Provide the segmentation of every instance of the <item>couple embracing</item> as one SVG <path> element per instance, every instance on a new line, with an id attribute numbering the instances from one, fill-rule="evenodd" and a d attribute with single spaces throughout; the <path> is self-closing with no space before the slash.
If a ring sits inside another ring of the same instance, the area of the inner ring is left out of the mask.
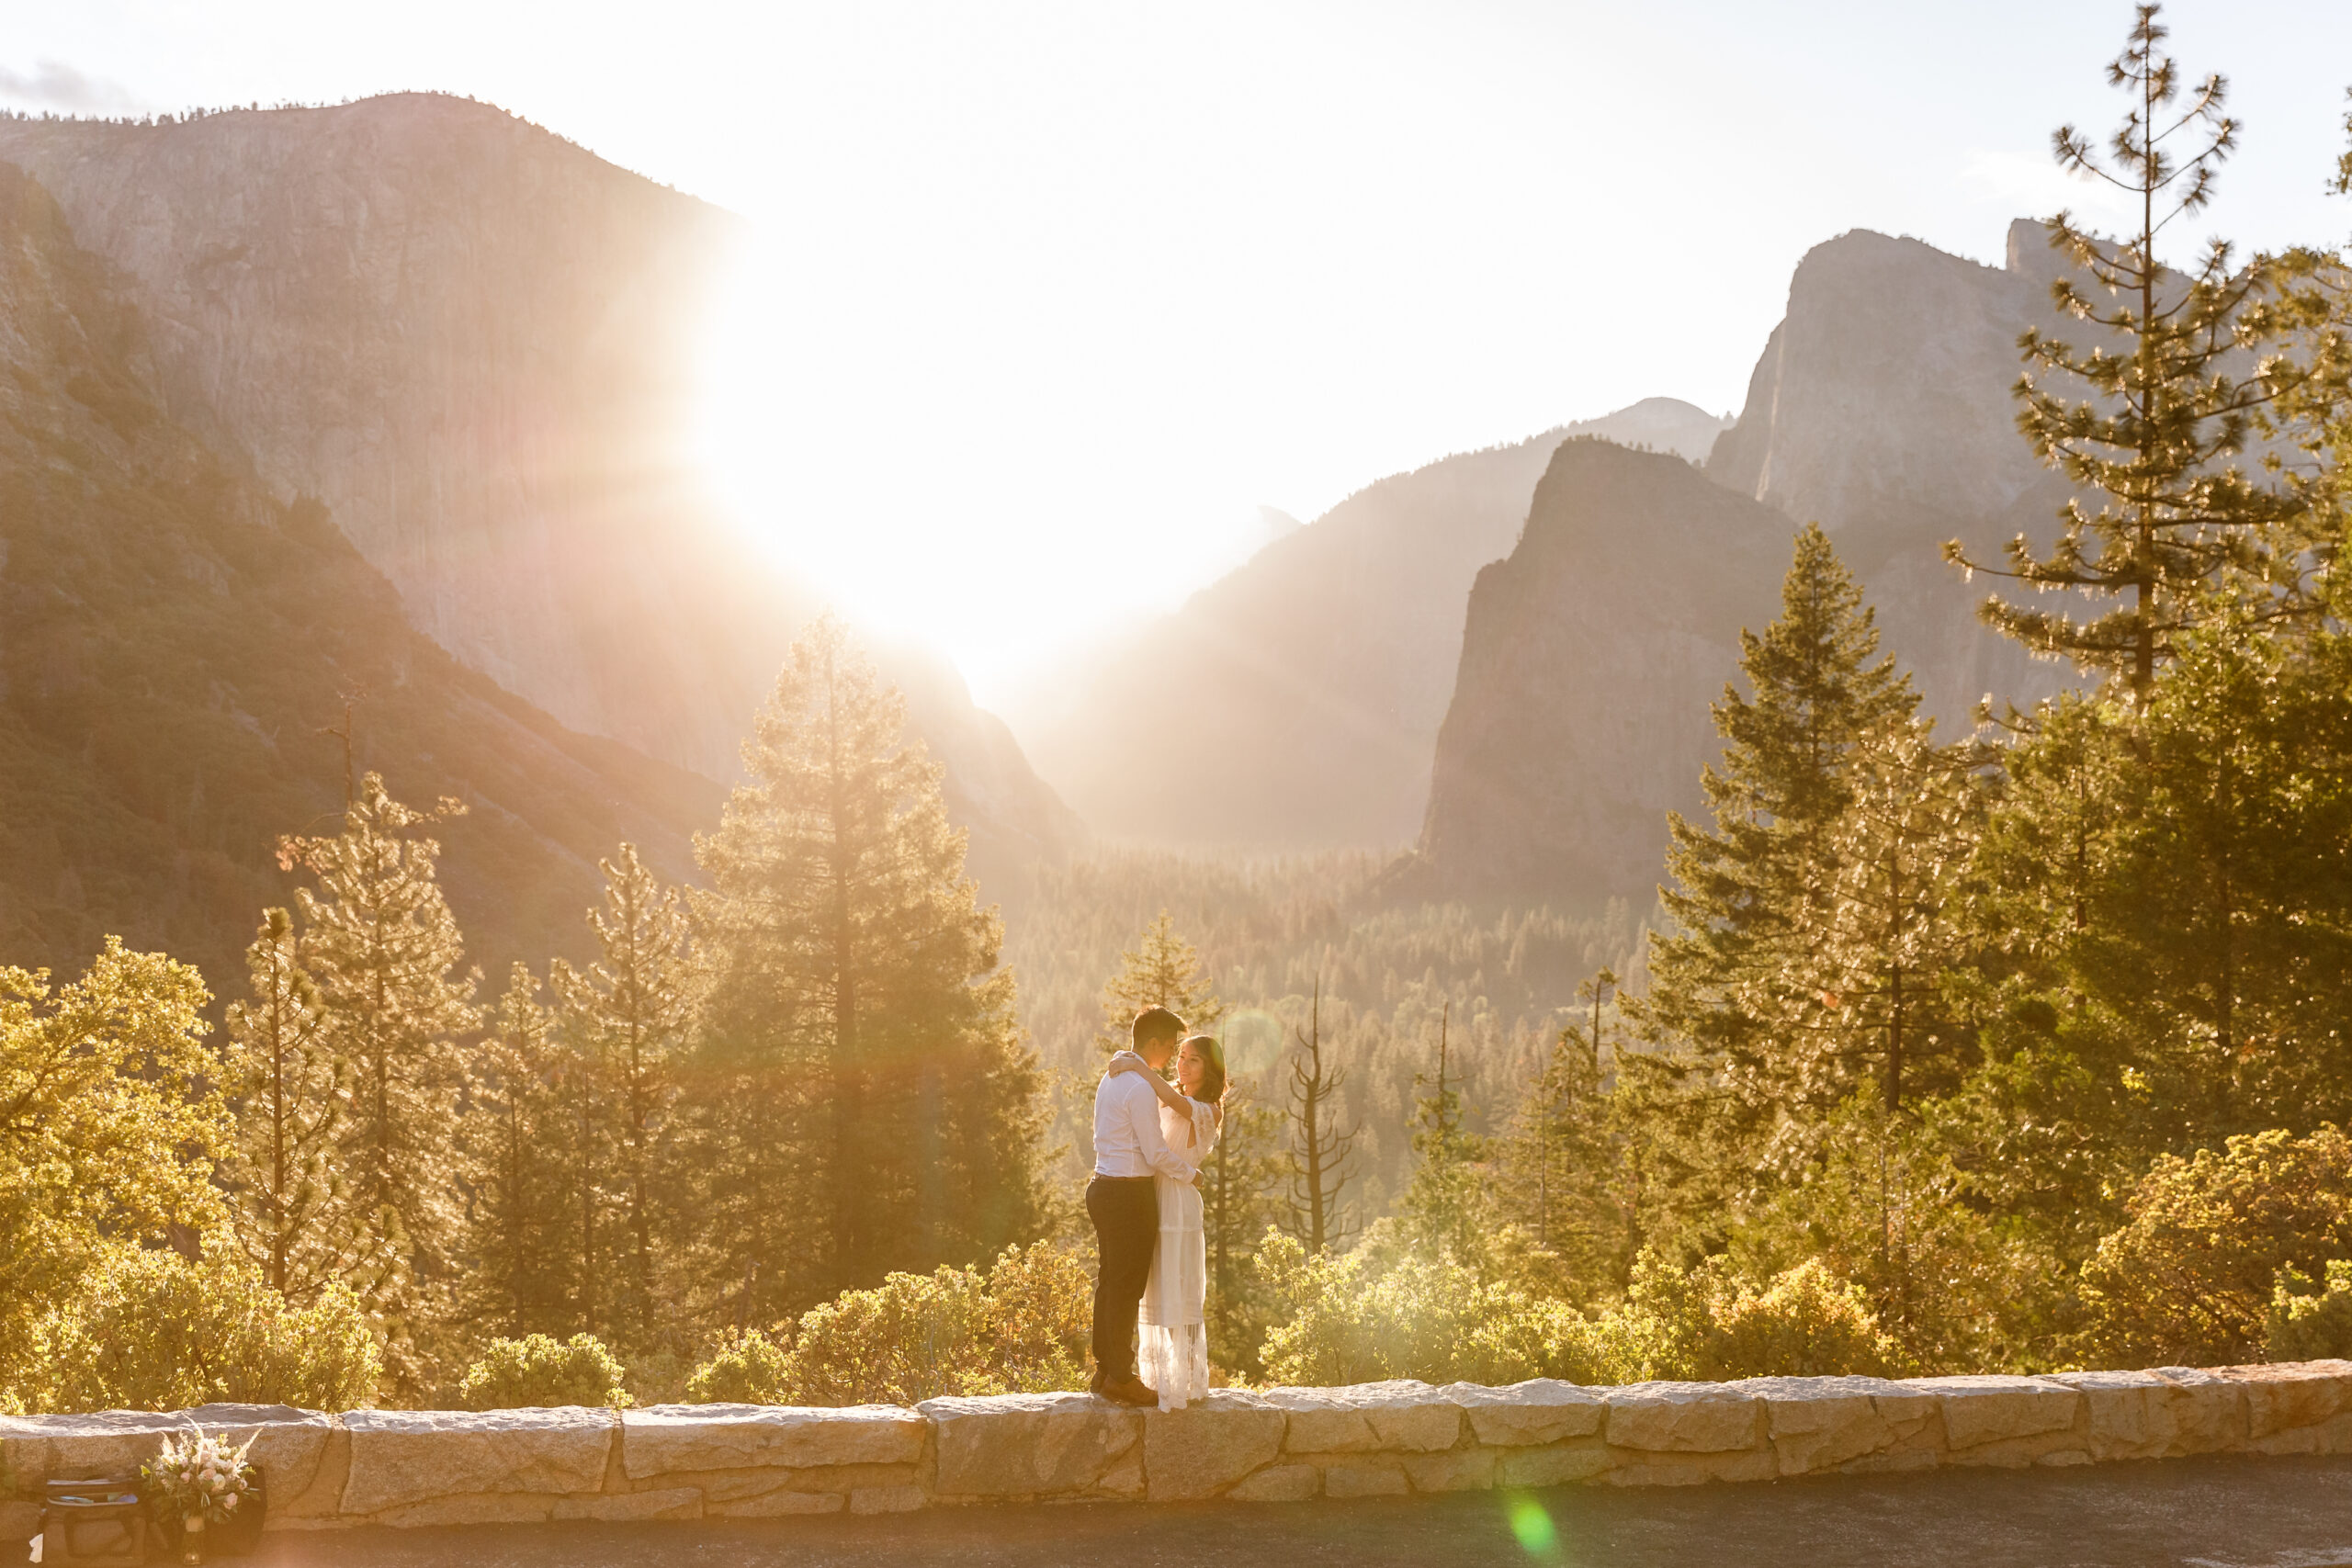
<path id="1" fill-rule="evenodd" d="M 1095 1369 L 1089 1391 L 1119 1404 L 1177 1410 L 1208 1393 L 1209 1371 L 1204 1322 L 1206 1275 L 1200 1171 L 1219 1133 L 1227 1074 L 1220 1046 L 1210 1035 L 1186 1035 L 1183 1020 L 1162 1007 L 1139 1012 L 1132 1026 L 1132 1049 L 1114 1055 L 1096 1094 L 1093 1122 L 1094 1170 L 1085 1202 L 1098 1239 L 1099 1269 L 1093 1301 L 1092 1342 Z M 1160 1076 L 1173 1059 L 1176 1084 Z"/>

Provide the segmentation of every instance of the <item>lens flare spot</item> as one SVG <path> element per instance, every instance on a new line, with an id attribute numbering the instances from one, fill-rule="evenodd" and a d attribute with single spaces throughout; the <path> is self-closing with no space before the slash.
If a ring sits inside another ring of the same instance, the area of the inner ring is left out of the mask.
<path id="1" fill-rule="evenodd" d="M 1555 1552 L 1557 1542 L 1557 1532 L 1548 1511 L 1532 1497 L 1513 1496 L 1506 1502 L 1508 1519 L 1514 1537 L 1525 1551 L 1533 1557 L 1549 1557 Z"/>

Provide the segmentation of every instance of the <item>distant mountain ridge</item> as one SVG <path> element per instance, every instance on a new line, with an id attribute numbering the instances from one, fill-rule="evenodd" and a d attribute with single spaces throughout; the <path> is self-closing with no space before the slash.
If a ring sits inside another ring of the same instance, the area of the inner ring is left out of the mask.
<path id="1" fill-rule="evenodd" d="M 165 412 L 147 321 L 118 294 L 105 262 L 76 246 L 58 204 L 14 165 L 0 169 L 0 963 L 78 973 L 107 933 L 198 963 L 217 992 L 232 996 L 243 984 L 238 956 L 267 903 L 288 903 L 292 886 L 272 852 L 280 833 L 332 830 L 344 799 L 343 705 L 355 694 L 355 763 L 384 773 L 394 795 L 420 807 L 454 795 L 470 810 L 441 826 L 442 878 L 475 962 L 499 977 L 509 962 L 588 950 L 583 911 L 598 896 L 596 860 L 628 839 L 666 876 L 691 873 L 691 833 L 717 818 L 722 791 L 710 780 L 563 726 L 450 656 L 406 622 L 399 599 L 314 502 L 282 503 L 252 479 L 242 453 L 211 451 Z"/>
<path id="2" fill-rule="evenodd" d="M 22 164 L 57 197 L 82 244 L 116 265 L 150 326 L 157 395 L 170 416 L 215 446 L 242 452 L 280 500 L 312 495 L 394 586 L 412 622 L 462 660 L 570 724 L 723 781 L 796 629 L 818 608 L 817 596 L 739 537 L 696 479 L 689 455 L 693 346 L 741 225 L 725 211 L 629 173 L 492 107 L 441 95 L 402 94 L 335 107 L 218 112 L 166 125 L 0 118 L 0 157 Z M 984 882 L 1030 856 L 1062 854 L 1083 832 L 999 722 L 975 709 L 960 679 L 933 656 L 886 650 L 886 672 L 906 690 L 911 723 L 947 765 L 951 816 L 969 829 Z"/>
<path id="3" fill-rule="evenodd" d="M 1662 875 L 1668 810 L 1700 811 L 1699 771 L 1720 752 L 1708 707 L 1736 673 L 1737 633 L 1770 621 L 1798 524 L 1818 519 L 1864 588 L 1887 650 L 1910 671 L 1945 735 L 1966 731 L 1984 694 L 2028 705 L 2066 681 L 2061 667 L 2033 660 L 1975 618 L 1984 593 L 1940 559 L 1943 541 L 1959 536 L 1983 559 L 2018 532 L 2043 532 L 2066 491 L 2015 432 L 2012 398 L 2020 332 L 2046 316 L 2052 262 L 2037 224 L 2012 227 L 2008 267 L 1988 268 L 1915 242 L 1853 231 L 1808 252 L 1792 281 L 1788 310 L 1760 357 L 1738 423 L 1720 438 L 1701 472 L 1579 443 L 1561 447 L 1511 558 L 1479 574 L 1458 680 L 1435 751 L 1427 821 L 1415 855 L 1390 885 L 1470 899 L 1535 897 L 1593 908 L 1614 897 L 1646 908 Z"/>
<path id="4" fill-rule="evenodd" d="M 1724 422 L 1678 400 L 1657 399 L 1505 446 L 1454 456 L 1367 486 L 1306 526 L 1274 540 L 1249 561 L 1017 713 L 1034 761 L 1092 827 L 1108 833 L 1171 845 L 1299 849 L 1406 843 L 1417 833 L 1427 800 L 1430 762 L 1462 649 L 1463 608 L 1476 571 L 1510 550 L 1538 479 L 1562 440 L 1587 434 L 1702 457 Z"/>

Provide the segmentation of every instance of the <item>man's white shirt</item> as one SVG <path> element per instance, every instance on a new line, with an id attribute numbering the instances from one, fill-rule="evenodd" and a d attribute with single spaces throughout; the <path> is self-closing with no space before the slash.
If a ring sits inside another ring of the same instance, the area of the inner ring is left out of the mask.
<path id="1" fill-rule="evenodd" d="M 1169 1148 L 1160 1132 L 1158 1098 L 1141 1073 L 1106 1073 L 1098 1088 L 1094 1108 L 1093 1136 L 1096 1175 L 1115 1178 L 1141 1178 L 1161 1173 L 1180 1181 L 1190 1181 L 1193 1169 Z"/>

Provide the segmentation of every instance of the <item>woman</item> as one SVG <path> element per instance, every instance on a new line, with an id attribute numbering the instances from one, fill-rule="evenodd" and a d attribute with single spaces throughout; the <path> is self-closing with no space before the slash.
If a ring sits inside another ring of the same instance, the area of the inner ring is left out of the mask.
<path id="1" fill-rule="evenodd" d="M 1210 1384 L 1204 1317 L 1206 1280 L 1203 1200 L 1196 1183 L 1156 1176 L 1160 1232 L 1140 1311 L 1138 1372 L 1144 1382 L 1158 1393 L 1160 1409 L 1173 1411 L 1206 1395 Z M 1227 1076 L 1220 1045 L 1213 1037 L 1197 1034 L 1182 1042 L 1175 1062 L 1177 1084 L 1170 1087 L 1132 1053 L 1119 1053 L 1109 1071 L 1143 1073 L 1161 1102 L 1160 1125 L 1168 1147 L 1198 1171 L 1214 1146 L 1220 1126 Z"/>

